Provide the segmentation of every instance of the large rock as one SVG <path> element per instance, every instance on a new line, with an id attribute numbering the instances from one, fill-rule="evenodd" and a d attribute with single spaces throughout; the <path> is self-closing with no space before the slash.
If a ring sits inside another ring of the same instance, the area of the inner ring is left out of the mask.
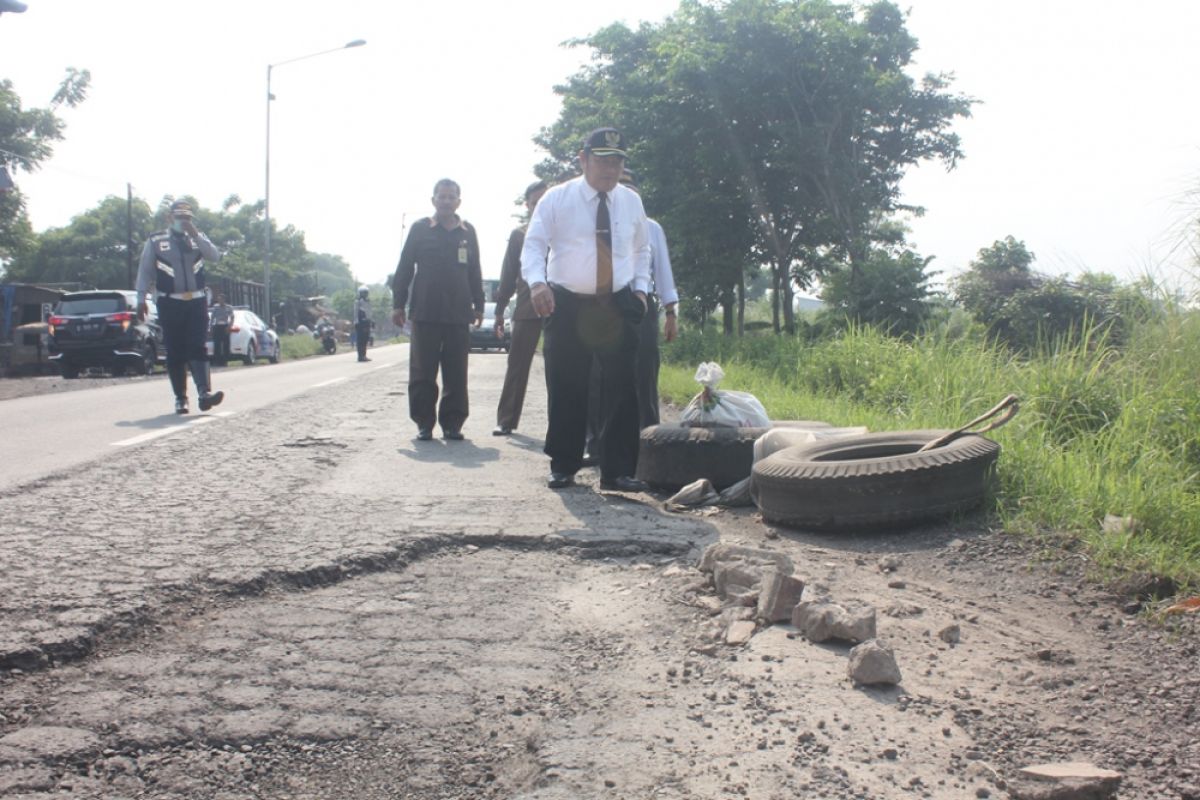
<path id="1" fill-rule="evenodd" d="M 772 565 L 781 572 L 788 574 L 795 572 L 792 562 L 786 555 L 775 551 L 717 542 L 706 549 L 698 565 L 699 570 L 712 573 L 717 563 L 725 561 L 741 561 L 760 568 Z"/>
<path id="2" fill-rule="evenodd" d="M 825 601 L 806 601 L 796 605 L 792 613 L 792 624 L 801 631 L 806 638 L 813 642 L 822 642 L 834 640 L 855 643 L 861 643 L 876 637 L 876 614 L 874 608 L 865 606 L 847 610 L 839 605 Z"/>
<path id="3" fill-rule="evenodd" d="M 785 621 L 790 621 L 794 608 L 800 603 L 805 585 L 803 579 L 796 575 L 783 573 L 773 567 L 764 570 L 757 606 L 757 613 L 760 618 L 770 623 Z"/>
<path id="4" fill-rule="evenodd" d="M 1115 797 L 1122 780 L 1120 773 L 1083 762 L 1061 762 L 1024 767 L 1019 772 L 1019 779 L 1012 788 L 1013 796 L 1019 800 L 1109 800 Z"/>
<path id="5" fill-rule="evenodd" d="M 850 651 L 848 665 L 848 676 L 856 683 L 862 685 L 894 685 L 900 683 L 902 677 L 892 649 L 882 642 L 873 639 L 856 646 Z"/>

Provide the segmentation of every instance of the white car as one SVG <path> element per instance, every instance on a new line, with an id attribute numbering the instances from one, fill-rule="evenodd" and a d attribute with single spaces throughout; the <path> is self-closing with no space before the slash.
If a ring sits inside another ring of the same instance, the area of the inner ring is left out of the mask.
<path id="1" fill-rule="evenodd" d="M 230 328 L 230 358 L 241 358 L 246 365 L 252 365 L 257 359 L 266 358 L 271 363 L 278 363 L 280 359 L 280 342 L 277 333 L 268 327 L 265 322 L 252 311 L 245 308 L 235 308 L 233 323 Z M 210 314 L 210 328 L 207 349 L 210 358 L 213 353 L 213 343 L 211 337 L 211 312 Z"/>

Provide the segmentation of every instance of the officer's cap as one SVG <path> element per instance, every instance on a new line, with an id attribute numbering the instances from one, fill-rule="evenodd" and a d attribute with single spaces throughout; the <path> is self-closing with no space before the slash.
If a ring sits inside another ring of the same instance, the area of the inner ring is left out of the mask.
<path id="1" fill-rule="evenodd" d="M 627 156 L 625 139 L 620 131 L 614 128 L 600 128 L 589 133 L 585 140 L 584 151 L 597 156 L 610 156 L 614 155 L 623 157 Z"/>

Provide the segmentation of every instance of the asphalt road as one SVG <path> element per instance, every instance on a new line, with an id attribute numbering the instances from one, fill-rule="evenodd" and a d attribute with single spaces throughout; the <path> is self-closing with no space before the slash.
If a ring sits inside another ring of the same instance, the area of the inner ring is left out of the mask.
<path id="1" fill-rule="evenodd" d="M 260 361 L 256 366 L 213 370 L 213 386 L 227 394 L 222 405 L 208 413 L 199 413 L 191 378 L 188 383 L 191 413 L 185 416 L 173 414 L 172 397 L 165 374 L 95 389 L 35 395 L 4 401 L 0 408 L 0 438 L 11 457 L 0 460 L 0 489 L 11 488 L 106 456 L 115 450 L 134 447 L 239 414 L 247 414 L 306 392 L 316 391 L 378 371 L 407 363 L 407 346 L 393 345 L 371 350 L 371 362 L 359 364 L 353 351 L 272 365 Z"/>

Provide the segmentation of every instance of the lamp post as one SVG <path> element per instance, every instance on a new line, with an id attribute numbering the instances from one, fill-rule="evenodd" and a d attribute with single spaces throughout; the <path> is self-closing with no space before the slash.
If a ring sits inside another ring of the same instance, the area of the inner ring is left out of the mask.
<path id="1" fill-rule="evenodd" d="M 270 277 L 271 273 L 271 227 L 270 204 L 270 134 L 271 102 L 274 98 L 271 89 L 272 68 L 279 66 L 347 49 L 366 45 L 366 40 L 356 39 L 340 47 L 321 51 L 267 65 L 266 124 L 265 181 L 264 211 L 265 215 L 264 282 L 264 300 L 268 326 L 272 325 L 274 316 L 271 309 Z"/>

